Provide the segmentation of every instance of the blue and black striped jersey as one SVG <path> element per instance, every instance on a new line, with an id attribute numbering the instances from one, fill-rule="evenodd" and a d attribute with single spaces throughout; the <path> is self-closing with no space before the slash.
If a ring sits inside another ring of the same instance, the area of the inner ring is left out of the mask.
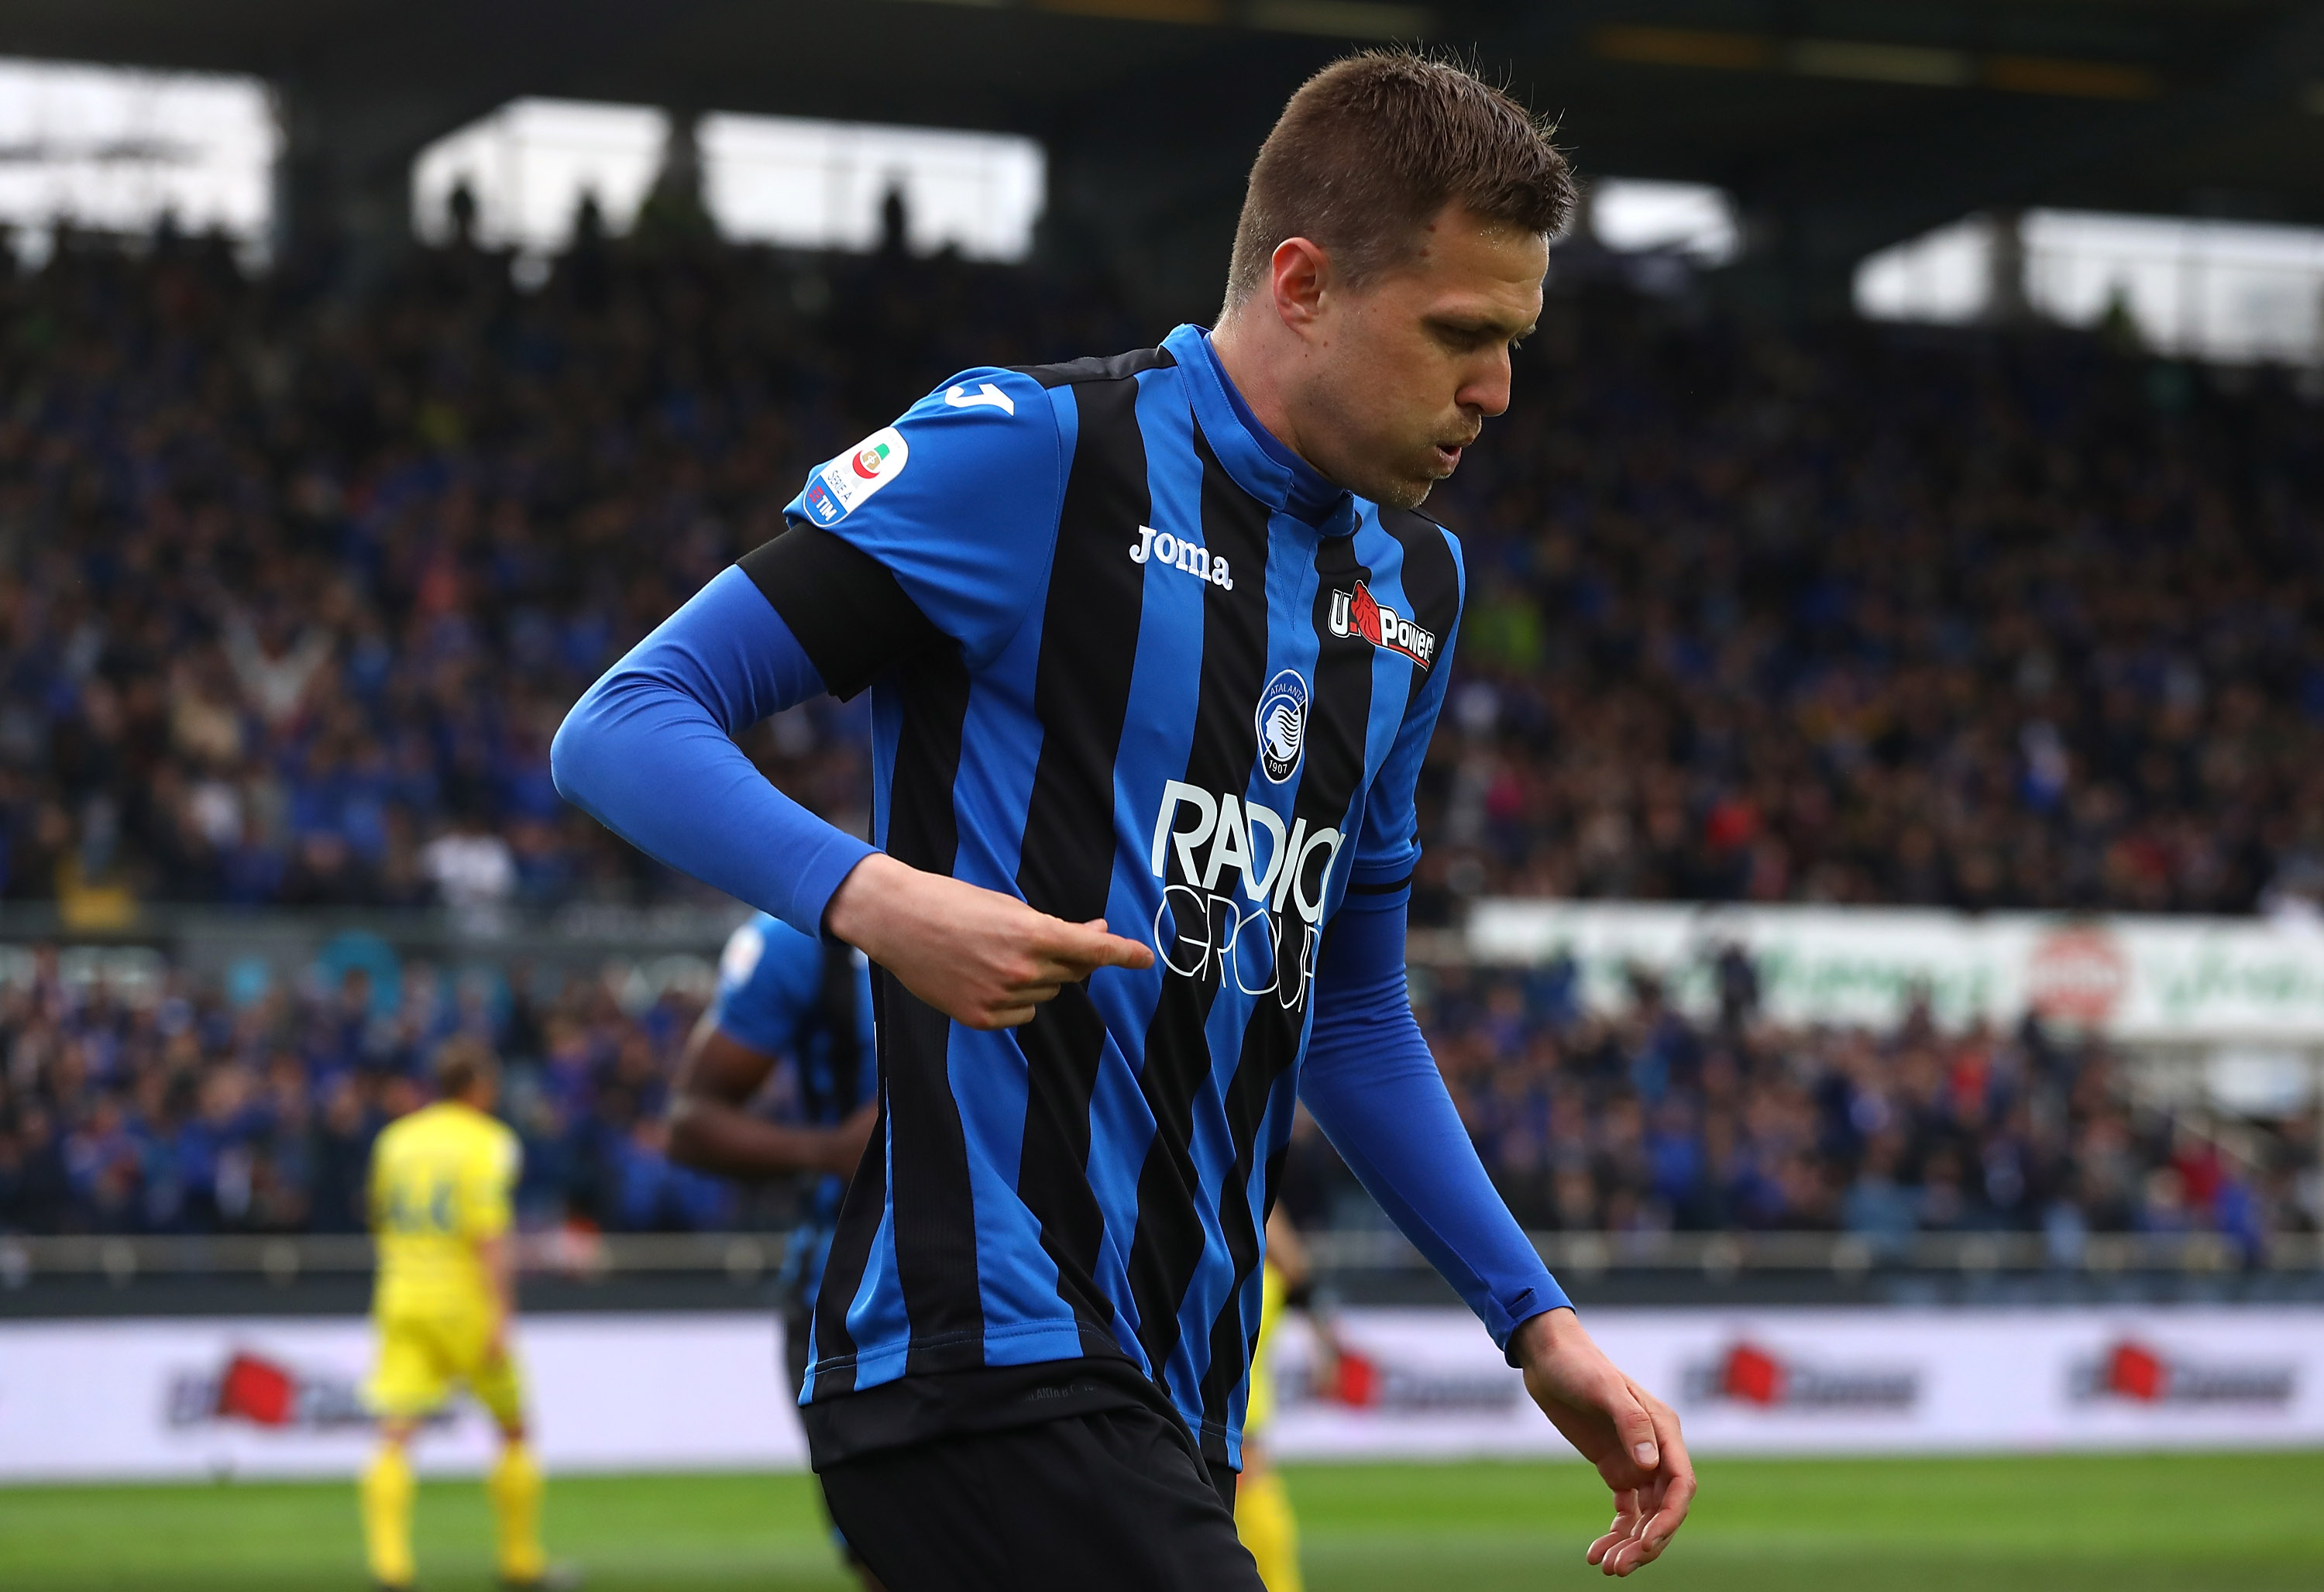
<path id="1" fill-rule="evenodd" d="M 877 1084 L 875 1042 L 867 961 L 851 947 L 803 934 L 762 912 L 734 931 L 722 953 L 712 1021 L 725 1036 L 752 1050 L 790 1065 L 799 1117 L 812 1127 L 837 1126 L 874 1098 Z M 786 1249 L 783 1284 L 810 1296 L 819 1283 L 847 1180 L 823 1173 L 807 1190 L 806 1208 Z"/>
<path id="2" fill-rule="evenodd" d="M 1463 590 L 1458 542 L 1434 522 L 1339 492 L 1266 434 L 1242 406 L 1198 327 L 1180 327 L 1157 349 L 1046 368 L 967 371 L 813 477 L 789 510 L 793 528 L 742 561 L 835 694 L 872 693 L 876 844 L 903 862 L 1020 897 L 1039 910 L 1152 942 L 1153 969 L 1102 971 L 1007 1032 L 959 1026 L 874 969 L 882 1124 L 845 1200 L 816 1311 L 808 1402 L 817 1405 L 900 1379 L 1091 1357 L 1127 1362 L 1154 1383 L 1218 1457 L 1234 1453 L 1259 1304 L 1261 1229 L 1291 1122 L 1321 938 L 1348 892 L 1400 889 L 1418 857 L 1413 786 L 1439 710 Z"/>

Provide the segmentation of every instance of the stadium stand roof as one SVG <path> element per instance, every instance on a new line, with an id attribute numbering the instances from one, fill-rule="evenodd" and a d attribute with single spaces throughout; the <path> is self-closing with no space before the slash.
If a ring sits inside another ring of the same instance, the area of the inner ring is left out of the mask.
<path id="1" fill-rule="evenodd" d="M 1250 154 L 1289 87 L 1352 40 L 1428 38 L 1472 52 L 1559 122 L 1583 170 L 1717 182 L 1737 195 L 1750 231 L 1738 286 L 1800 304 L 1843 301 L 1852 264 L 1873 250 L 1981 207 L 2034 204 L 2324 221 L 2324 5 L 2273 0 L 1910 0 L 1877 5 L 1730 0 L 1532 4 L 1513 0 L 14 0 L 0 12 L 0 53 L 261 74 L 281 90 L 291 148 L 284 194 L 300 225 L 383 239 L 402 235 L 409 160 L 425 143 L 514 97 L 529 94 L 1035 133 L 1052 151 L 1052 247 L 1102 252 L 1150 290 L 1211 292 Z"/>

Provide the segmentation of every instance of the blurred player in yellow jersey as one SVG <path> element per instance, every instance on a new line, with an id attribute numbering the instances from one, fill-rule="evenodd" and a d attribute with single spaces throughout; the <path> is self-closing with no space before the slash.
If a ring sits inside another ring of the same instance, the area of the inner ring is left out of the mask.
<path id="1" fill-rule="evenodd" d="M 508 1340 L 514 1306 L 511 1199 L 521 1156 L 515 1133 L 490 1114 L 498 1094 L 497 1063 L 480 1043 L 456 1039 L 444 1045 L 435 1065 L 440 1100 L 389 1125 L 374 1146 L 369 1206 L 379 1254 L 374 1310 L 379 1354 L 364 1394 L 379 1422 L 381 1447 L 361 1478 L 362 1512 L 370 1571 L 382 1588 L 408 1588 L 415 1578 L 410 1525 L 414 1482 L 408 1448 L 420 1422 L 462 1385 L 489 1412 L 503 1433 L 503 1449 L 485 1483 L 497 1527 L 497 1566 L 503 1587 L 538 1588 L 575 1585 L 568 1571 L 551 1576 L 538 1533 L 542 1479 L 527 1443 L 521 1385 Z"/>
<path id="2" fill-rule="evenodd" d="M 1296 1522 L 1280 1474 L 1272 1462 L 1268 1433 L 1276 1407 L 1274 1379 L 1265 1358 L 1275 1328 L 1287 1305 L 1307 1309 L 1316 1326 L 1319 1356 L 1333 1352 L 1327 1328 L 1312 1304 L 1313 1281 L 1307 1256 L 1296 1231 L 1279 1208 L 1268 1216 L 1260 1330 L 1251 1367 L 1242 1443 L 1242 1467 L 1236 1487 L 1235 1517 L 1238 1534 L 1255 1562 L 1268 1592 L 1302 1592 L 1303 1581 L 1298 1562 Z"/>

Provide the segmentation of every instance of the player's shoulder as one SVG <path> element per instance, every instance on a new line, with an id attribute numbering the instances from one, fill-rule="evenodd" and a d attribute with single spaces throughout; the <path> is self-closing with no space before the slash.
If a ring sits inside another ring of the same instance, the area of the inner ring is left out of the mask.
<path id="1" fill-rule="evenodd" d="M 780 922 L 769 914 L 761 911 L 733 930 L 722 951 L 718 966 L 719 988 L 722 995 L 747 985 L 757 972 L 766 952 L 770 930 Z"/>
<path id="2" fill-rule="evenodd" d="M 521 1154 L 521 1138 L 512 1127 L 498 1117 L 462 1104 L 447 1114 L 442 1128 L 447 1151 L 461 1163 L 470 1174 L 501 1173 L 514 1165 Z"/>
<path id="3" fill-rule="evenodd" d="M 825 529 L 836 529 L 877 498 L 881 509 L 857 523 L 871 528 L 855 535 L 951 538 L 963 516 L 989 520 L 1010 512 L 1037 483 L 1058 484 L 1063 438 L 1052 403 L 1043 387 L 1019 373 L 993 365 L 962 370 L 915 402 L 904 413 L 812 473 L 801 493 L 786 511 L 788 518 Z"/>
<path id="4" fill-rule="evenodd" d="M 374 1157 L 386 1158 L 415 1141 L 426 1138 L 430 1130 L 432 1107 L 422 1107 L 392 1119 L 383 1126 L 374 1142 Z"/>
<path id="5" fill-rule="evenodd" d="M 1461 614 L 1465 596 L 1465 570 L 1462 545 L 1457 534 L 1435 518 L 1416 509 L 1399 509 L 1367 502 L 1370 518 L 1393 544 L 1401 584 L 1413 617 L 1439 634 L 1448 634 Z"/>
<path id="6" fill-rule="evenodd" d="M 1130 380 L 1145 372 L 1174 366 L 1176 359 L 1167 348 L 1150 347 L 1107 356 L 1088 356 L 1066 362 L 1015 367 L 1010 372 L 1045 390 L 1084 384 Z"/>
<path id="7" fill-rule="evenodd" d="M 761 911 L 734 930 L 722 952 L 719 969 L 719 985 L 722 998 L 782 980 L 788 975 L 804 974 L 810 978 L 819 975 L 823 950 L 822 942 Z"/>
<path id="8" fill-rule="evenodd" d="M 930 390 L 906 412 L 905 422 L 938 423 L 948 430 L 1000 436 L 1053 424 L 1045 385 L 1019 369 L 998 366 L 974 366 L 957 372 Z"/>
<path id="9" fill-rule="evenodd" d="M 432 1154 L 487 1152 L 504 1141 L 514 1142 L 514 1131 L 498 1118 L 462 1102 L 445 1100 L 427 1105 L 400 1118 L 382 1131 L 382 1146 L 426 1146 Z"/>
<path id="10" fill-rule="evenodd" d="M 521 1138 L 512 1126 L 497 1118 L 484 1117 L 487 1130 L 480 1138 L 483 1162 L 497 1175 L 512 1177 L 522 1160 Z"/>

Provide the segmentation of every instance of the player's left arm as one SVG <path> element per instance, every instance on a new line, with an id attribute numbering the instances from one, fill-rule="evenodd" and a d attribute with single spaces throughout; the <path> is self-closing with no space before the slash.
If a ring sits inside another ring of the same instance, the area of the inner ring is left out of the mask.
<path id="1" fill-rule="evenodd" d="M 1359 1180 L 1480 1316 L 1545 1414 L 1598 1471 L 1616 1497 L 1615 1524 L 1589 1551 L 1590 1562 L 1623 1576 L 1658 1556 L 1686 1515 L 1697 1485 L 1675 1414 L 1623 1374 L 1590 1339 L 1564 1294 L 1489 1180 L 1411 1010 L 1404 963 L 1406 897 L 1400 893 L 1354 898 L 1342 907 L 1326 940 L 1314 986 L 1315 1017 L 1300 1085 L 1301 1098 Z"/>
<path id="2" fill-rule="evenodd" d="M 1591 1545 L 1588 1560 L 1610 1575 L 1625 1575 L 1657 1557 L 1685 1517 L 1696 1483 L 1674 1413 L 1618 1371 L 1590 1338 L 1561 1288 L 1490 1182 L 1411 1010 L 1405 961 L 1410 880 L 1419 852 L 1414 790 L 1445 693 L 1454 627 L 1448 627 L 1444 645 L 1413 699 L 1366 807 L 1349 893 L 1328 930 L 1316 974 L 1312 1035 L 1301 1072 L 1300 1097 L 1359 1180 L 1478 1314 L 1549 1419 L 1600 1471 L 1618 1505 L 1613 1528 Z"/>

